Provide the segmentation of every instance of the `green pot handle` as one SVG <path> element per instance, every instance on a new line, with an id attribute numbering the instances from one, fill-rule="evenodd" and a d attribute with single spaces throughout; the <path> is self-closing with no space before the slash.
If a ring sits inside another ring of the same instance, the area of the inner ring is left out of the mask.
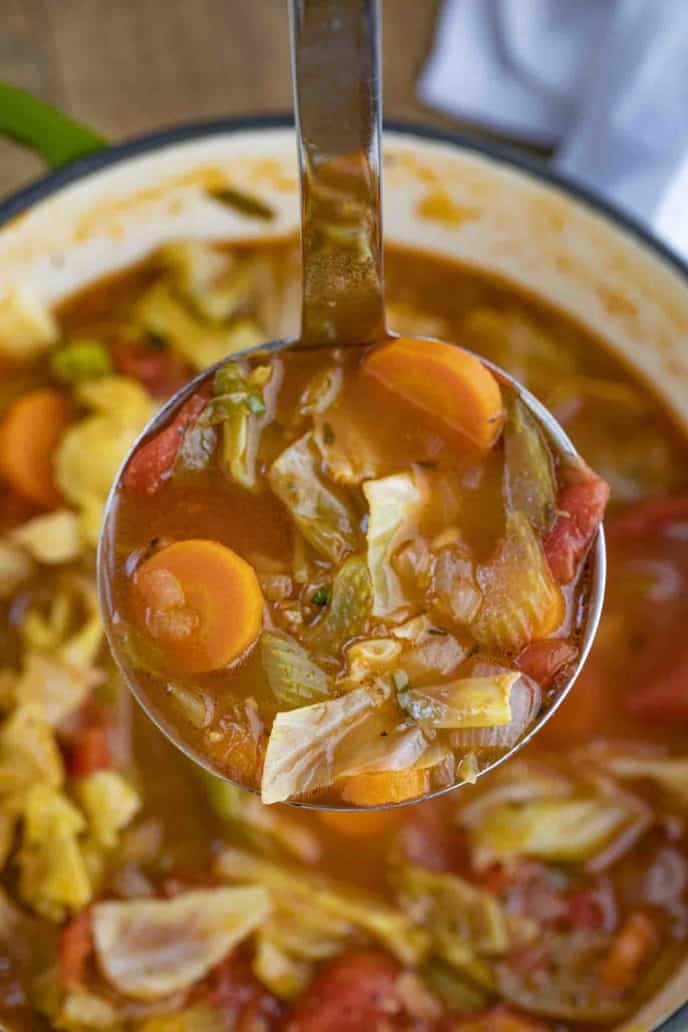
<path id="1" fill-rule="evenodd" d="M 0 135 L 5 135 L 38 152 L 51 168 L 56 168 L 107 147 L 107 141 L 96 132 L 74 121 L 55 108 L 21 89 L 0 80 Z"/>

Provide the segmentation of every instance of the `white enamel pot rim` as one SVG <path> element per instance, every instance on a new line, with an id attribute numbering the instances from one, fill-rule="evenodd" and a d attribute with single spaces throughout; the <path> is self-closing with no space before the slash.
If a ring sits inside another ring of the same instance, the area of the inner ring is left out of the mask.
<path id="1" fill-rule="evenodd" d="M 510 282 L 560 308 L 603 338 L 644 375 L 681 424 L 688 428 L 688 266 L 635 221 L 539 163 L 504 148 L 479 143 L 467 137 L 402 123 L 389 123 L 385 136 L 385 233 L 388 240 L 446 256 Z M 56 170 L 0 204 L 0 304 L 5 291 L 26 283 L 42 300 L 52 304 L 99 276 L 131 264 L 164 240 L 191 235 L 221 239 L 262 239 L 294 232 L 298 218 L 298 193 L 292 120 L 284 115 L 232 119 L 177 127 L 109 147 Z M 277 212 L 273 224 L 230 211 L 209 198 L 206 190 L 229 182 L 264 198 Z M 688 968 L 684 968 L 625 1029 L 636 1032 L 655 1028 L 685 1000 Z M 678 1032 L 688 1022 L 688 1008 L 662 1028 Z M 437 196 L 449 202 L 450 220 L 437 218 Z"/>

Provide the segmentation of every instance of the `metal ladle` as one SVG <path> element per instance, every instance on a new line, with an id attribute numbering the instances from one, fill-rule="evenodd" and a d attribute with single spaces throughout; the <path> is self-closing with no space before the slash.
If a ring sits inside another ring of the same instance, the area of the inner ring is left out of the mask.
<path id="1" fill-rule="evenodd" d="M 301 190 L 301 221 L 303 294 L 301 335 L 297 340 L 279 341 L 254 349 L 341 347 L 371 343 L 393 336 L 386 328 L 383 281 L 381 207 L 381 106 L 379 0 L 289 0 L 295 107 Z M 115 501 L 122 469 L 106 504 L 98 557 L 99 589 L 110 647 L 130 687 L 147 714 L 176 745 L 198 763 L 217 774 L 221 773 L 168 723 L 133 676 L 110 621 L 110 580 L 114 543 Z M 601 528 L 587 558 L 588 587 L 585 625 L 581 628 L 579 657 L 573 674 L 522 739 L 479 774 L 499 765 L 534 737 L 566 697 L 587 657 L 598 626 L 604 593 L 606 566 L 604 537 Z M 485 362 L 516 392 L 562 457 L 579 458 L 570 440 L 550 413 L 506 373 Z M 132 451 L 167 424 L 177 409 L 215 373 L 217 365 L 197 376 L 169 401 L 145 429 Z M 297 803 L 325 809 L 378 809 L 387 807 L 355 807 Z M 428 797 L 443 794 L 456 786 L 448 786 Z"/>

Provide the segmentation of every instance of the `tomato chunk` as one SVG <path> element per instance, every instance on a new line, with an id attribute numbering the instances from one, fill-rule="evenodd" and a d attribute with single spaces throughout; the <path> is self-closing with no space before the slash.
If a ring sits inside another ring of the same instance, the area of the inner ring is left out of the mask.
<path id="1" fill-rule="evenodd" d="M 392 1023 L 402 1010 L 397 987 L 398 968 L 391 958 L 375 951 L 363 951 L 356 953 L 350 953 L 334 960 L 319 975 L 296 1004 L 286 1024 L 286 1032 L 360 1032 L 385 1027 L 395 1027 Z"/>
<path id="2" fill-rule="evenodd" d="M 184 434 L 200 415 L 209 399 L 204 392 L 199 392 L 187 400 L 181 408 L 172 422 L 144 445 L 133 455 L 126 468 L 123 477 L 123 485 L 126 490 L 151 495 L 157 492 L 171 472 Z"/>
<path id="3" fill-rule="evenodd" d="M 583 464 L 569 471 L 565 485 L 560 488 L 557 500 L 557 514 L 554 522 L 544 538 L 544 549 L 553 574 L 560 583 L 567 584 L 573 579 L 580 563 L 587 551 L 603 518 L 609 495 L 609 486 L 587 466 Z"/>
<path id="4" fill-rule="evenodd" d="M 69 987 L 81 984 L 84 979 L 87 962 L 93 950 L 92 927 L 90 909 L 85 909 L 63 927 L 60 935 L 58 960 L 60 980 L 64 986 Z"/>
<path id="5" fill-rule="evenodd" d="M 521 651 L 516 660 L 516 664 L 519 669 L 539 683 L 541 687 L 549 687 L 554 683 L 559 675 L 568 676 L 567 671 L 575 662 L 578 655 L 578 648 L 572 643 L 565 639 L 540 639 L 530 643 Z"/>
<path id="6" fill-rule="evenodd" d="M 138 380 L 154 397 L 164 399 L 171 396 L 189 380 L 192 374 L 191 369 L 183 359 L 170 350 L 157 348 L 139 340 L 116 339 L 111 346 L 111 352 L 113 363 L 118 372 Z"/>
<path id="7" fill-rule="evenodd" d="M 106 727 L 99 724 L 84 727 L 78 732 L 75 741 L 68 749 L 68 769 L 70 776 L 76 778 L 85 777 L 98 771 L 111 768 L 111 760 Z"/>

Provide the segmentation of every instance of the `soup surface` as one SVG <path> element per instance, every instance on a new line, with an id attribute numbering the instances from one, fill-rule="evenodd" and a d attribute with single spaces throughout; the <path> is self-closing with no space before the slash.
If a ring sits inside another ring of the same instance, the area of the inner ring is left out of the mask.
<path id="1" fill-rule="evenodd" d="M 265 804 L 294 799 L 365 806 L 402 802 L 475 777 L 523 736 L 576 666 L 579 634 L 587 616 L 585 558 L 606 502 L 607 486 L 579 461 L 557 452 L 517 394 L 469 353 L 444 342 L 399 337 L 372 348 L 265 353 L 229 362 L 200 384 L 130 458 L 108 519 L 103 577 L 112 635 L 120 661 L 157 718 L 219 772 L 260 792 Z"/>
<path id="2" fill-rule="evenodd" d="M 7 300 L 0 314 L 0 572 L 2 664 L 0 679 L 0 1024 L 10 1030 L 105 1029 L 153 1032 L 420 1030 L 427 1032 L 556 1032 L 620 1024 L 678 968 L 688 939 L 688 653 L 683 632 L 688 614 L 688 448 L 650 394 L 580 328 L 526 298 L 447 263 L 392 249 L 387 261 L 391 325 L 400 333 L 454 339 L 515 373 L 556 413 L 589 463 L 611 483 L 608 601 L 595 649 L 573 693 L 534 744 L 495 773 L 440 800 L 382 813 L 317 813 L 264 805 L 255 797 L 201 772 L 171 746 L 132 703 L 104 646 L 94 587 L 94 547 L 109 486 L 125 453 L 160 402 L 197 370 L 230 352 L 295 329 L 296 267 L 291 243 L 258 250 L 234 246 L 221 255 L 197 244 L 195 264 L 184 247 L 168 249 L 141 269 L 87 291 L 51 317 L 23 292 Z M 545 682 L 567 658 L 548 653 L 530 675 Z M 244 528 L 262 546 L 260 520 Z"/>

